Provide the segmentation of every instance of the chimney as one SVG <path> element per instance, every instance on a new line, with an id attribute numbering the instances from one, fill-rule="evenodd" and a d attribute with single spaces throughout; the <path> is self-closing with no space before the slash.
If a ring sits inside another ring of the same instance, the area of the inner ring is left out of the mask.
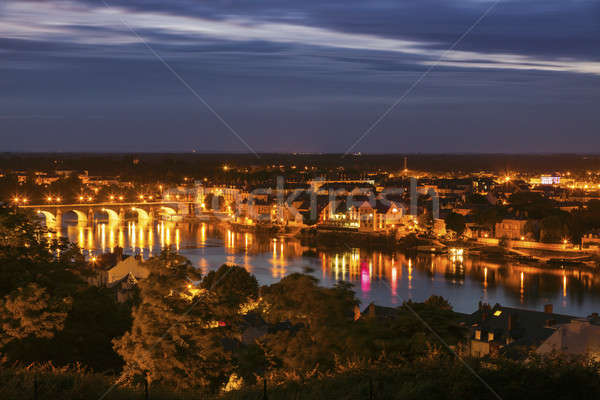
<path id="1" fill-rule="evenodd" d="M 376 316 L 375 307 L 374 303 L 370 303 L 368 309 L 368 311 L 369 317 L 374 318 Z"/>
<path id="2" fill-rule="evenodd" d="M 544 306 L 544 313 L 551 314 L 553 313 L 553 305 L 551 304 L 547 304 L 545 305 Z"/>
<path id="3" fill-rule="evenodd" d="M 361 318 L 361 313 L 360 309 L 358 305 L 355 305 L 354 310 L 354 321 L 356 321 Z"/>

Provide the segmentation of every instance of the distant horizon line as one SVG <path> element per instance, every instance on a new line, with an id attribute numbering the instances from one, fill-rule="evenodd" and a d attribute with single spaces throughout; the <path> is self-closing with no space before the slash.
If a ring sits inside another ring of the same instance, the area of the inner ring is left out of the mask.
<path id="1" fill-rule="evenodd" d="M 133 151 L 126 152 L 120 151 L 4 151 L 0 150 L 0 155 L 53 155 L 57 154 L 64 155 L 78 154 L 93 155 L 164 155 L 168 154 L 179 155 L 242 155 L 255 156 L 254 153 L 246 152 L 224 151 Z M 600 152 L 494 152 L 490 152 L 483 151 L 479 152 L 359 152 L 346 155 L 346 157 L 375 156 L 404 156 L 451 155 L 455 156 L 490 155 L 525 156 L 541 155 L 552 156 L 564 155 L 565 156 L 600 156 Z M 343 156 L 344 152 L 257 152 L 256 154 L 267 155 L 310 156 Z"/>

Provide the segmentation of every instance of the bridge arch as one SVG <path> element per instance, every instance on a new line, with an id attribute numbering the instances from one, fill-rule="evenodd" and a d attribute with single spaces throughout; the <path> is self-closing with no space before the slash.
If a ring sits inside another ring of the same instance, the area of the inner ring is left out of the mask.
<path id="1" fill-rule="evenodd" d="M 72 209 L 68 210 L 68 209 L 64 211 L 65 214 L 69 212 L 73 212 L 77 217 L 77 223 L 80 224 L 86 224 L 88 221 L 88 217 L 86 213 L 82 211 L 76 209 Z"/>
<path id="2" fill-rule="evenodd" d="M 108 220 L 110 225 L 117 224 L 119 223 L 121 219 L 118 213 L 115 211 L 111 209 L 107 208 L 102 208 L 101 211 L 106 213 L 108 216 Z"/>
<path id="3" fill-rule="evenodd" d="M 48 211 L 41 210 L 37 210 L 37 214 L 44 217 L 45 221 L 46 227 L 55 226 L 57 221 L 57 219 L 55 215 Z"/>
<path id="4" fill-rule="evenodd" d="M 178 214 L 177 213 L 177 212 L 174 208 L 166 206 L 161 206 L 161 211 L 165 214 L 170 216 Z"/>
<path id="5" fill-rule="evenodd" d="M 137 213 L 138 217 L 138 221 L 139 223 L 143 223 L 149 221 L 151 218 L 150 214 L 146 211 L 143 209 L 135 207 L 132 207 L 131 210 Z"/>

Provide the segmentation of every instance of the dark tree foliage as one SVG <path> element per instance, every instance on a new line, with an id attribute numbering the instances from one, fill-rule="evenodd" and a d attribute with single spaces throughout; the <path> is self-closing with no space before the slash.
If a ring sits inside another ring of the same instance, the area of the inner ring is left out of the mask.
<path id="1" fill-rule="evenodd" d="M 49 241 L 46 230 L 35 222 L 31 215 L 6 207 L 0 207 L 0 322 L 2 326 L 0 337 L 1 352 L 10 360 L 16 362 L 51 361 L 56 365 L 72 364 L 78 362 L 97 371 L 120 369 L 121 362 L 111 348 L 111 339 L 121 335 L 129 326 L 129 305 L 117 305 L 113 293 L 87 285 L 85 278 L 91 274 L 79 249 L 64 239 Z"/>
<path id="2" fill-rule="evenodd" d="M 465 223 L 466 223 L 465 217 L 461 214 L 453 213 L 448 214 L 445 220 L 447 228 L 457 233 L 458 236 L 462 235 L 466 227 Z"/>
<path id="3" fill-rule="evenodd" d="M 549 199 L 538 193 L 522 191 L 512 194 L 509 198 L 509 207 L 513 212 L 522 217 L 525 217 L 533 219 L 540 219 L 555 214 L 558 210 L 555 201 Z"/>
<path id="4" fill-rule="evenodd" d="M 247 272 L 243 267 L 223 265 L 216 271 L 212 271 L 207 274 L 201 282 L 200 287 L 211 292 L 214 296 L 216 302 L 215 307 L 218 307 L 217 313 L 222 315 L 224 318 L 231 317 L 238 315 L 241 306 L 250 301 L 255 301 L 258 296 L 258 283 L 255 277 Z"/>

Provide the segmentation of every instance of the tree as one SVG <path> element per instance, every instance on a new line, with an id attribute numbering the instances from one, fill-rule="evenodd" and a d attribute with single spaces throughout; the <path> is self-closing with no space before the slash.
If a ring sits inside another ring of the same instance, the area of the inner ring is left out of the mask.
<path id="1" fill-rule="evenodd" d="M 558 243 L 562 241 L 562 240 L 569 235 L 567 223 L 565 216 L 561 215 L 554 215 L 543 218 L 540 222 L 540 240 L 544 242 L 554 243 Z"/>
<path id="2" fill-rule="evenodd" d="M 212 271 L 207 274 L 201 282 L 200 287 L 211 292 L 214 297 L 213 306 L 213 312 L 224 319 L 234 318 L 240 314 L 241 307 L 256 300 L 258 296 L 258 283 L 255 277 L 247 272 L 245 268 L 233 265 L 231 266 L 224 264 L 216 271 Z"/>
<path id="3" fill-rule="evenodd" d="M 463 215 L 457 213 L 451 212 L 453 213 L 448 214 L 445 220 L 447 228 L 457 233 L 457 236 L 461 236 L 466 228 L 465 219 Z"/>
<path id="4" fill-rule="evenodd" d="M 506 208 L 499 206 L 491 206 L 489 207 L 475 210 L 473 214 L 473 218 L 475 222 L 479 225 L 486 227 L 493 231 L 495 228 L 495 224 L 501 221 L 505 218 L 506 212 Z"/>
<path id="5" fill-rule="evenodd" d="M 509 206 L 519 215 L 534 219 L 541 219 L 556 213 L 555 201 L 547 198 L 538 193 L 521 191 L 513 194 L 509 197 Z"/>
<path id="6" fill-rule="evenodd" d="M 26 340 L 49 339 L 63 328 L 65 319 L 78 292 L 84 288 L 85 263 L 77 247 L 64 240 L 55 240 L 50 243 L 47 239 L 47 231 L 32 219 L 30 215 L 8 207 L 0 206 L 0 282 L 0 321 L 2 328 L 0 335 L 0 345 L 9 358 L 15 359 L 12 349 L 19 346 L 14 342 Z"/>
<path id="7" fill-rule="evenodd" d="M 52 338 L 54 334 L 62 329 L 73 298 L 67 297 L 61 299 L 50 296 L 47 290 L 34 283 L 30 283 L 26 286 L 19 288 L 4 297 L 0 305 L 0 321 L 1 327 L 0 346 L 4 346 L 13 340 L 31 338 Z"/>
<path id="8" fill-rule="evenodd" d="M 148 374 L 149 378 L 173 389 L 188 389 L 198 387 L 203 387 L 214 391 L 226 381 L 234 369 L 232 365 L 231 356 L 225 347 L 229 329 L 216 321 L 213 308 L 218 299 L 208 290 L 196 288 L 194 282 L 200 280 L 200 273 L 184 258 L 166 249 L 158 256 L 147 261 L 145 265 L 150 271 L 149 277 L 140 282 L 140 305 L 134 308 L 132 329 L 121 338 L 114 341 L 115 349 L 125 362 L 122 378 L 134 382 Z"/>
<path id="9" fill-rule="evenodd" d="M 265 320 L 281 328 L 266 336 L 262 341 L 265 348 L 275 364 L 296 371 L 305 371 L 316 367 L 325 368 L 333 365 L 336 355 L 345 354 L 346 350 L 342 339 L 347 332 L 353 319 L 353 309 L 358 303 L 349 284 L 341 282 L 332 288 L 318 287 L 318 280 L 311 276 L 297 273 L 285 277 L 280 282 L 261 288 L 261 294 L 264 304 Z"/>

